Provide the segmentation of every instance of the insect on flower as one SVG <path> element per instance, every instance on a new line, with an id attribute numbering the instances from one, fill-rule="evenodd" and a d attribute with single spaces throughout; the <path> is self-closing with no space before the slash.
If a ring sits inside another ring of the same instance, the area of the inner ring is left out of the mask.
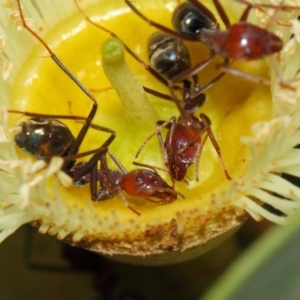
<path id="1" fill-rule="evenodd" d="M 151 25 L 165 32 L 181 39 L 190 41 L 201 42 L 210 50 L 210 56 L 201 62 L 184 71 L 171 79 L 169 83 L 171 93 L 175 84 L 194 75 L 204 68 L 216 54 L 224 58 L 224 62 L 216 67 L 222 72 L 229 73 L 246 78 L 248 80 L 264 84 L 270 85 L 269 80 L 248 74 L 230 67 L 231 61 L 246 61 L 257 60 L 268 57 L 273 65 L 276 64 L 271 55 L 281 51 L 283 47 L 283 41 L 276 35 L 267 30 L 247 22 L 247 20 L 250 10 L 254 7 L 259 7 L 259 4 L 253 5 L 246 1 L 239 1 L 247 6 L 237 23 L 231 24 L 225 11 L 219 0 L 212 0 L 227 30 L 220 30 L 217 20 L 212 12 L 200 2 L 196 0 L 189 0 L 181 4 L 174 10 L 172 19 L 174 30 L 151 20 L 139 11 L 129 0 L 125 0 L 126 4 L 140 17 Z M 262 5 L 266 7 L 276 8 L 273 18 L 278 10 L 287 8 L 281 5 Z M 280 78 L 280 83 L 283 87 L 294 90 L 291 86 L 285 83 Z"/>

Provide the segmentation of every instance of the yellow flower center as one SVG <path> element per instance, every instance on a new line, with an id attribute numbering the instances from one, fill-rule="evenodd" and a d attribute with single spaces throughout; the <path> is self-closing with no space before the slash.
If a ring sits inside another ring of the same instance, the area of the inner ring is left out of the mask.
<path id="1" fill-rule="evenodd" d="M 61 188 L 63 197 L 70 207 L 75 205 L 104 221 L 111 218 L 112 211 L 116 211 L 117 221 L 109 227 L 115 227 L 115 236 L 109 232 L 98 233 L 93 237 L 92 232 L 87 233 L 89 240 L 97 237 L 101 240 L 118 239 L 122 240 L 127 235 L 126 230 L 133 226 L 137 232 L 130 237 L 134 239 L 142 239 L 148 226 L 163 224 L 176 220 L 177 224 L 184 224 L 181 232 L 182 236 L 187 236 L 198 230 L 200 222 L 210 218 L 216 221 L 215 217 L 227 211 L 230 217 L 233 213 L 233 207 L 224 208 L 213 202 L 214 195 L 225 193 L 229 185 L 244 174 L 249 164 L 249 155 L 247 147 L 240 142 L 240 136 L 251 135 L 251 126 L 256 122 L 269 120 L 272 115 L 271 93 L 269 87 L 253 83 L 245 79 L 228 74 L 207 91 L 205 104 L 194 114 L 198 117 L 200 113 L 206 114 L 211 121 L 212 130 L 220 146 L 222 155 L 233 182 L 226 178 L 216 151 L 208 138 L 201 155 L 199 169 L 199 183 L 195 179 L 195 163 L 189 168 L 185 182 L 176 182 L 175 189 L 184 195 L 184 200 L 180 197 L 175 201 L 167 205 L 154 204 L 142 198 L 133 198 L 124 193 L 127 200 L 142 216 L 137 216 L 126 208 L 119 197 L 100 202 L 92 202 L 88 185 L 82 188 L 77 187 Z M 43 38 L 57 56 L 96 97 L 99 107 L 93 123 L 115 130 L 117 136 L 109 149 L 121 162 L 128 171 L 136 168 L 132 163 L 135 159 L 135 154 L 143 142 L 155 129 L 154 122 L 152 128 L 140 126 L 124 117 L 124 107 L 115 91 L 107 88 L 111 86 L 102 69 L 101 45 L 110 36 L 86 22 L 81 14 L 78 13 L 57 26 Z M 13 95 L 12 108 L 31 112 L 87 116 L 91 109 L 93 103 L 56 65 L 42 46 L 38 45 L 25 63 L 15 84 Z M 156 29 L 149 26 L 132 12 L 122 1 L 105 1 L 85 9 L 86 14 L 105 27 L 114 32 L 139 56 L 148 63 L 146 48 L 148 38 Z M 139 1 L 142 10 L 146 15 L 171 28 L 172 9 L 177 5 L 177 1 L 168 1 L 159 7 L 150 1 Z M 125 60 L 143 85 L 166 94 L 170 91 L 160 83 L 138 63 L 130 55 L 126 54 Z M 153 137 L 146 146 L 136 161 L 161 168 L 165 167 L 157 138 Z M 179 112 L 174 103 L 149 95 L 157 120 L 168 120 L 173 116 L 179 117 Z M 232 67 L 254 75 L 267 78 L 269 70 L 262 59 L 254 62 L 234 63 Z M 80 152 L 96 148 L 102 145 L 109 135 L 101 131 L 90 129 L 80 148 Z M 200 62 L 210 54 L 201 43 L 186 43 L 189 49 L 193 64 Z M 217 56 L 209 66 L 199 73 L 200 84 L 205 84 L 217 74 L 216 64 L 223 61 Z M 79 122 L 62 120 L 76 136 L 83 124 Z M 166 172 L 159 173 L 171 185 L 170 178 Z M 204 1 L 204 5 L 215 11 L 210 1 Z M 236 15 L 228 15 L 233 21 L 237 20 L 242 10 Z M 38 34 L 43 34 L 47 28 L 40 27 Z M 117 169 L 113 162 L 109 162 L 110 169 Z M 12 122 L 16 123 L 19 117 L 12 116 Z M 164 137 L 167 129 L 162 129 Z M 140 113 L 147 116 L 147 111 Z M 154 234 L 159 235 L 158 228 Z M 23 31 L 18 34 L 28 34 Z M 124 229 L 118 230 L 118 225 Z"/>

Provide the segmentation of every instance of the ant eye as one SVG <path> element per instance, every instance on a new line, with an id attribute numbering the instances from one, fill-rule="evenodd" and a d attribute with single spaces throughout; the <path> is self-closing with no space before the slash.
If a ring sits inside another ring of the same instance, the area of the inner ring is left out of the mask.
<path id="1" fill-rule="evenodd" d="M 207 29 L 212 27 L 212 21 L 203 13 L 193 5 L 191 3 L 185 2 L 177 7 L 174 11 L 173 16 L 172 22 L 175 30 L 180 33 L 187 36 L 196 37 L 200 33 L 203 28 Z"/>
<path id="2" fill-rule="evenodd" d="M 245 48 L 245 53 L 247 57 L 251 57 L 253 55 L 253 51 L 252 53 L 251 49 L 247 48 L 246 50 Z"/>
<path id="3" fill-rule="evenodd" d="M 136 177 L 136 179 L 135 179 L 138 183 L 142 183 L 143 181 L 142 177 L 138 177 L 140 176 Z"/>

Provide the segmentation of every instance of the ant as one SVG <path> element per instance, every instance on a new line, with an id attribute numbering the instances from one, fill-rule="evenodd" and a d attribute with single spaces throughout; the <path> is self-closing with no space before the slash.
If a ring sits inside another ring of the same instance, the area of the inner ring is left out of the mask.
<path id="1" fill-rule="evenodd" d="M 128 172 L 117 158 L 105 148 L 104 150 L 97 153 L 86 163 L 80 163 L 74 166 L 70 171 L 72 175 L 79 179 L 74 184 L 78 186 L 81 186 L 87 183 L 91 183 L 94 181 L 100 181 L 101 188 L 97 193 L 97 201 L 105 200 L 114 197 L 118 193 L 121 197 L 124 203 L 128 203 L 121 191 L 124 190 L 129 195 L 133 197 L 142 197 L 151 202 L 160 202 L 166 204 L 170 203 L 177 199 L 177 194 L 184 198 L 184 196 L 177 192 L 163 180 L 153 167 L 141 163 L 133 162 L 133 164 L 142 167 L 146 167 L 152 170 L 150 170 L 143 168 L 132 170 Z M 118 166 L 119 170 L 113 170 L 109 169 L 106 156 L 107 152 L 117 166 Z M 93 171 L 84 175 L 82 171 L 83 166 L 87 169 L 92 167 Z M 99 170 L 95 167 L 100 160 L 101 165 Z M 159 201 L 149 199 L 148 197 L 154 197 L 160 199 Z M 107 177 L 108 173 L 112 175 L 113 180 Z M 130 208 L 132 210 L 139 215 L 134 209 Z"/>
<path id="2" fill-rule="evenodd" d="M 116 135 L 114 131 L 105 127 L 91 124 L 98 107 L 97 102 L 91 94 L 63 64 L 43 40 L 32 30 L 27 26 L 18 0 L 18 5 L 23 26 L 45 46 L 51 57 L 58 65 L 89 97 L 93 102 L 93 106 L 87 118 L 76 116 L 56 115 L 22 112 L 14 110 L 10 110 L 11 113 L 19 113 L 33 118 L 19 124 L 21 128 L 21 132 L 15 136 L 16 145 L 37 158 L 49 161 L 54 155 L 64 157 L 64 163 L 61 169 L 72 177 L 74 185 L 79 185 L 89 177 L 92 201 L 101 200 L 110 198 L 118 193 L 120 194 L 125 205 L 135 213 L 139 215 L 137 211 L 128 205 L 127 201 L 120 191 L 122 188 L 130 195 L 142 197 L 157 197 L 168 203 L 176 199 L 177 193 L 163 181 L 157 173 L 147 170 L 137 170 L 127 173 L 123 166 L 122 174 L 112 171 L 108 168 L 105 156 L 111 143 L 115 139 Z M 78 153 L 81 144 L 89 128 L 93 128 L 110 133 L 110 137 L 97 149 L 91 150 L 84 153 Z M 76 139 L 67 126 L 60 121 L 56 120 L 57 118 L 78 120 L 85 121 Z M 90 154 L 94 154 L 88 161 L 75 164 L 77 158 Z M 99 180 L 103 188 L 97 193 L 97 181 Z M 97 170 L 97 164 L 100 159 L 101 163 L 101 171 Z M 120 186 L 121 176 L 124 183 Z M 140 187 L 144 184 L 143 188 Z"/>
<path id="3" fill-rule="evenodd" d="M 225 11 L 219 0 L 212 0 L 227 30 L 220 30 L 219 25 L 215 17 L 211 11 L 201 3 L 196 0 L 189 0 L 181 4 L 174 10 L 172 21 L 174 30 L 151 20 L 139 11 L 129 0 L 124 1 L 131 9 L 135 13 L 149 24 L 163 31 L 180 39 L 191 41 L 200 41 L 210 50 L 210 54 L 208 58 L 173 77 L 168 83 L 172 94 L 174 85 L 197 73 L 210 62 L 215 55 L 219 55 L 224 59 L 223 63 L 216 67 L 223 73 L 229 73 L 240 76 L 252 81 L 268 85 L 270 85 L 270 81 L 266 79 L 254 76 L 235 69 L 230 68 L 230 61 L 245 61 L 258 60 L 268 56 L 271 60 L 271 55 L 280 52 L 283 47 L 283 42 L 279 37 L 267 30 L 246 22 L 251 9 L 258 6 L 250 3 L 244 0 L 237 0 L 247 6 L 245 10 L 236 24 L 231 24 Z M 292 87 L 281 81 L 280 84 L 284 87 L 294 90 Z M 263 6 L 277 8 L 281 6 L 267 5 Z M 197 96 L 202 90 L 193 95 Z M 288 8 L 284 7 L 285 11 Z"/>
<path id="4" fill-rule="evenodd" d="M 208 85 L 201 89 L 201 93 L 197 93 L 197 97 L 193 97 L 194 92 L 199 90 L 198 76 L 193 74 L 194 86 L 187 78 L 183 79 L 183 89 L 182 93 L 183 99 L 183 104 L 181 105 L 176 97 L 173 98 L 177 106 L 182 106 L 184 112 L 177 120 L 175 116 L 166 121 L 158 121 L 156 124 L 156 131 L 146 139 L 136 154 L 136 159 L 148 141 L 156 134 L 157 134 L 162 151 L 164 162 L 170 174 L 172 181 L 182 181 L 186 175 L 189 166 L 196 160 L 196 179 L 198 182 L 198 169 L 201 152 L 208 136 L 219 156 L 226 178 L 231 179 L 226 168 L 222 157 L 220 148 L 210 128 L 211 123 L 208 117 L 204 114 L 200 114 L 200 119 L 194 116 L 197 109 L 203 105 L 206 97 L 203 92 L 224 75 L 224 73 L 218 76 Z M 153 34 L 148 40 L 148 54 L 150 62 L 154 69 L 163 76 L 170 80 L 182 72 L 188 70 L 191 64 L 188 50 L 180 39 L 162 31 Z M 161 128 L 167 128 L 168 131 L 165 142 L 161 134 Z M 205 133 L 207 134 L 201 142 L 201 136 Z"/>
<path id="5" fill-rule="evenodd" d="M 151 138 L 155 135 L 157 135 L 163 155 L 164 164 L 167 168 L 171 178 L 172 182 L 184 180 L 189 167 L 191 164 L 196 163 L 195 175 L 196 181 L 199 181 L 198 171 L 201 153 L 208 137 L 210 139 L 218 155 L 225 175 L 228 180 L 232 180 L 228 172 L 221 154 L 221 150 L 213 134 L 210 126 L 212 121 L 204 114 L 200 114 L 199 118 L 194 115 L 195 112 L 199 105 L 203 104 L 206 96 L 202 93 L 199 98 L 199 102 L 195 103 L 195 107 L 190 107 L 186 110 L 184 115 L 177 118 L 174 116 L 166 121 L 156 121 L 156 131 L 153 133 L 146 139 L 137 152 L 136 157 L 137 158 L 144 147 Z M 165 141 L 161 134 L 161 130 L 166 127 L 168 130 Z M 201 138 L 203 134 L 206 134 L 203 139 Z M 176 98 L 175 101 L 179 101 Z"/>
<path id="6" fill-rule="evenodd" d="M 157 134 L 163 154 L 164 162 L 167 168 L 173 183 L 175 180 L 179 181 L 183 180 L 186 174 L 188 168 L 196 159 L 196 179 L 198 182 L 198 167 L 201 152 L 208 136 L 211 140 L 220 158 L 225 175 L 229 179 L 231 179 L 225 166 L 221 153 L 220 148 L 211 130 L 209 118 L 203 114 L 200 115 L 201 120 L 194 116 L 195 112 L 205 101 L 205 96 L 203 93 L 203 89 L 207 89 L 213 84 L 211 83 L 205 86 L 195 98 L 189 96 L 194 93 L 190 82 L 186 78 L 182 80 L 184 85 L 183 89 L 181 90 L 183 98 L 183 106 L 176 97 L 169 97 L 165 95 L 144 87 L 144 90 L 164 99 L 170 100 L 174 101 L 179 110 L 181 115 L 179 118 L 173 117 L 167 121 L 158 121 L 156 124 L 156 130 L 143 144 L 138 151 L 136 156 L 137 158 L 142 149 L 152 136 Z M 166 78 L 170 79 L 178 73 L 189 68 L 190 63 L 188 50 L 178 38 L 171 38 L 163 33 L 159 32 L 152 36 L 149 45 L 150 61 L 152 60 L 154 68 L 143 62 L 129 47 L 124 44 L 126 50 L 161 82 L 166 84 Z M 74 0 L 78 9 L 88 22 L 113 36 L 119 38 L 116 34 L 90 20 L 81 9 L 76 1 Z M 166 140 L 165 143 L 160 132 L 163 127 L 169 129 Z M 195 87 L 198 88 L 198 78 L 196 74 L 193 77 Z M 165 48 L 161 49 L 163 44 L 170 51 L 166 53 Z M 206 133 L 207 134 L 201 142 L 201 136 Z M 154 69 L 163 70 L 161 73 Z M 218 80 L 223 74 L 214 79 Z M 157 49 L 160 54 L 162 55 L 157 55 Z M 174 59 L 174 52 L 176 58 Z"/>
<path id="7" fill-rule="evenodd" d="M 126 51 L 148 71 L 152 75 L 160 82 L 167 87 L 169 86 L 169 80 L 173 72 L 178 73 L 179 70 L 186 70 L 191 65 L 188 51 L 183 43 L 177 39 L 173 39 L 171 42 L 179 48 L 176 52 L 176 57 L 173 62 L 167 62 L 170 67 L 174 71 L 167 71 L 167 74 L 161 74 L 157 70 L 150 65 L 145 63 L 141 58 L 137 55 L 122 41 Z M 176 85 L 172 86 L 174 90 L 179 90 L 181 93 L 184 99 L 191 99 L 190 94 L 194 95 L 199 90 L 198 83 L 198 79 L 197 75 L 193 75 L 194 84 L 192 89 L 191 84 L 188 80 L 183 80 L 184 86 L 183 88 Z M 74 3 L 78 10 L 89 23 L 112 36 L 121 40 L 115 33 L 91 20 L 85 13 L 78 4 L 78 0 L 74 0 Z M 164 100 L 173 101 L 173 97 L 149 88 L 144 86 L 145 92 L 149 93 Z M 216 79 L 204 87 L 205 89 L 211 86 Z M 180 107 L 178 107 L 182 115 L 184 114 L 184 110 Z M 198 98 L 193 101 L 198 103 Z M 171 57 L 173 53 L 169 53 L 169 57 Z M 175 51 L 171 49 L 171 51 Z M 197 97 L 193 97 L 193 99 Z"/>

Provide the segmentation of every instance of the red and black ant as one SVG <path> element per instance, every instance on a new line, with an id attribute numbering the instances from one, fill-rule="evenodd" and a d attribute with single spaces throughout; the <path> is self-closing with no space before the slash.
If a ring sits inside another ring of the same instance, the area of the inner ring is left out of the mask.
<path id="1" fill-rule="evenodd" d="M 160 121 L 156 122 L 157 130 L 143 143 L 136 156 L 137 157 L 144 146 L 151 137 L 157 134 L 163 154 L 164 161 L 173 182 L 183 180 L 190 165 L 196 161 L 196 178 L 198 181 L 198 166 L 201 152 L 208 136 L 219 155 L 225 175 L 229 179 L 231 179 L 225 166 L 221 153 L 220 148 L 211 130 L 209 118 L 203 114 L 200 115 L 201 120 L 194 116 L 197 109 L 204 103 L 205 97 L 204 93 L 199 93 L 196 98 L 190 97 L 198 87 L 198 76 L 193 75 L 194 84 L 193 88 L 188 78 L 183 79 L 184 86 L 181 90 L 183 98 L 183 104 L 175 97 L 170 97 L 152 90 L 144 87 L 144 90 L 164 99 L 173 100 L 176 104 L 181 114 L 180 118 L 173 117 L 167 121 Z M 163 33 L 157 33 L 151 37 L 149 42 L 148 51 L 153 68 L 144 62 L 124 43 L 125 49 L 153 75 L 160 81 L 164 83 L 168 82 L 164 77 L 170 80 L 174 76 L 190 67 L 190 60 L 188 50 L 180 40 L 169 36 Z M 113 36 L 119 38 L 116 34 L 97 24 L 87 17 L 81 9 L 76 1 L 74 0 L 77 7 L 88 22 Z M 160 132 L 163 127 L 169 129 L 166 140 L 165 143 Z M 211 83 L 204 87 L 205 90 L 213 84 Z M 206 133 L 207 134 L 202 141 L 201 136 Z M 219 79 L 222 75 L 216 78 L 215 81 Z"/>
<path id="2" fill-rule="evenodd" d="M 172 78 L 169 83 L 171 93 L 173 93 L 172 87 L 176 84 L 196 74 L 207 65 L 214 55 L 219 55 L 224 58 L 224 63 L 217 66 L 220 71 L 240 76 L 252 81 L 265 84 L 270 85 L 269 80 L 251 75 L 235 69 L 230 68 L 230 61 L 245 61 L 258 60 L 272 55 L 281 51 L 283 47 L 283 42 L 279 37 L 267 30 L 246 22 L 250 11 L 254 7 L 259 7 L 243 0 L 237 1 L 248 5 L 237 23 L 231 24 L 225 11 L 219 0 L 212 0 L 227 30 L 220 30 L 218 22 L 212 12 L 200 2 L 196 0 L 189 0 L 181 4 L 174 10 L 172 19 L 174 30 L 151 20 L 139 11 L 129 0 L 125 0 L 126 4 L 140 17 L 151 25 L 163 31 L 180 39 L 191 41 L 200 41 L 209 49 L 211 53 L 209 57 L 203 61 L 180 73 Z M 281 80 L 280 84 L 284 87 L 294 89 L 286 84 Z M 264 5 L 264 7 L 271 7 L 280 9 L 280 6 L 268 5 Z M 202 92 L 201 89 L 198 94 Z"/>
<path id="3" fill-rule="evenodd" d="M 146 169 L 138 169 L 127 173 L 116 158 L 111 155 L 121 171 L 113 171 L 108 168 L 106 160 L 106 154 L 110 145 L 116 136 L 114 131 L 105 127 L 91 124 L 98 107 L 97 102 L 91 94 L 63 64 L 43 40 L 32 30 L 26 25 L 19 1 L 18 2 L 20 16 L 24 27 L 45 46 L 51 57 L 58 65 L 89 97 L 93 102 L 93 106 L 87 118 L 76 116 L 56 115 L 22 112 L 14 110 L 10 110 L 11 113 L 19 113 L 33 118 L 19 124 L 22 131 L 15 136 L 16 144 L 25 151 L 38 158 L 48 161 L 54 156 L 60 156 L 64 158 L 64 163 L 61 169 L 71 176 L 75 185 L 81 185 L 88 182 L 90 183 L 91 197 L 94 201 L 102 200 L 110 198 L 118 193 L 120 194 L 125 205 L 135 213 L 139 215 L 137 211 L 130 206 L 124 196 L 122 195 L 121 190 L 125 190 L 129 195 L 139 197 L 156 197 L 162 200 L 161 202 L 167 203 L 171 202 L 177 198 L 177 193 L 163 181 L 157 172 L 150 171 Z M 87 132 L 90 127 L 110 133 L 110 137 L 99 148 L 82 153 L 78 152 Z M 78 120 L 85 121 L 76 139 L 67 126 L 60 121 L 56 120 L 57 118 Z M 77 158 L 85 156 L 90 154 L 94 154 L 88 161 L 75 164 Z M 97 192 L 97 182 L 100 181 L 101 189 Z M 101 169 L 96 168 L 99 160 L 101 163 Z"/>

